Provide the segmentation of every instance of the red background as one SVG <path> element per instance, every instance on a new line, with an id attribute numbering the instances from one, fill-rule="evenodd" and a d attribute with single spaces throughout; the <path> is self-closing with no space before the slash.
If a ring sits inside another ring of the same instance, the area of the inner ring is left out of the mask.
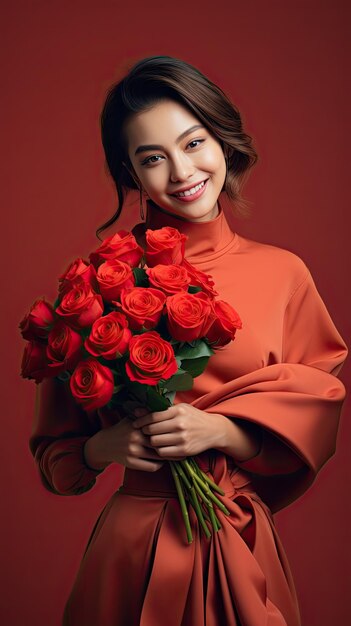
<path id="1" fill-rule="evenodd" d="M 44 490 L 28 448 L 34 406 L 35 384 L 18 376 L 24 343 L 19 334 L 18 324 L 36 297 L 43 295 L 54 302 L 57 277 L 73 259 L 98 246 L 94 230 L 114 212 L 115 192 L 105 172 L 98 118 L 108 86 L 140 58 L 156 54 L 166 54 L 188 60 L 220 85 L 239 107 L 247 132 L 253 136 L 260 158 L 243 193 L 254 204 L 251 220 L 235 219 L 230 223 L 241 235 L 290 249 L 302 257 L 310 268 L 318 288 L 341 335 L 350 346 L 350 299 L 348 290 L 350 261 L 349 158 L 349 129 L 350 93 L 347 87 L 349 18 L 346 1 L 252 2 L 180 3 L 149 2 L 136 4 L 114 2 L 64 1 L 2 2 L 1 36 L 2 138 L 2 280 L 2 401 L 1 474 L 2 514 L 1 623 L 5 626 L 57 626 L 86 542 L 98 513 L 120 484 L 121 466 L 109 466 L 92 491 L 77 497 L 58 497 Z M 304 626 L 342 626 L 351 621 L 349 610 L 350 514 L 350 402 L 347 396 L 342 415 L 336 455 L 322 469 L 314 485 L 298 501 L 274 516 L 296 581 Z M 133 197 L 116 229 L 131 227 L 139 218 L 137 198 Z M 348 384 L 350 365 L 348 360 L 339 377 Z"/>

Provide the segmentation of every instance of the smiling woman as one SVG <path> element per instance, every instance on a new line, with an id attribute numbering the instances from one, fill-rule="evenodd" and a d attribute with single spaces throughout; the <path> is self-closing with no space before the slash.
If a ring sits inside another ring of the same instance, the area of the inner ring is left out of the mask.
<path id="1" fill-rule="evenodd" d="M 191 65 L 174 57 L 158 56 L 140 60 L 108 93 L 101 117 L 102 138 L 109 169 L 115 183 L 119 202 L 115 215 L 97 230 L 97 234 L 118 220 L 126 193 L 135 188 L 148 197 L 146 221 L 134 225 L 132 245 L 150 243 L 146 274 L 158 295 L 153 305 L 159 317 L 164 306 L 176 331 L 178 307 L 189 308 L 186 338 L 208 322 L 200 313 L 195 319 L 188 301 L 193 300 L 218 313 L 218 324 L 205 330 L 217 342 L 237 321 L 228 315 L 231 307 L 239 312 L 243 324 L 235 340 L 221 346 L 189 390 L 175 392 L 172 406 L 156 413 L 145 406 L 136 421 L 102 409 L 88 419 L 65 390 L 66 386 L 49 379 L 39 385 L 36 423 L 29 443 L 46 488 L 59 495 L 78 495 L 90 490 L 110 462 L 125 465 L 124 481 L 101 512 L 93 528 L 64 611 L 63 626 L 271 626 L 301 626 L 299 608 L 290 567 L 272 515 L 293 502 L 311 486 L 320 469 L 334 453 L 340 415 L 347 390 L 337 377 L 349 351 L 333 322 L 304 261 L 289 250 L 247 239 L 232 230 L 226 218 L 220 196 L 223 191 L 237 212 L 243 211 L 242 184 L 257 156 L 250 137 L 243 130 L 239 112 L 222 90 Z M 194 540 L 189 544 L 184 536 L 182 514 L 169 462 L 193 455 L 209 480 L 222 490 L 221 500 L 231 515 L 218 511 L 219 531 L 204 537 L 193 509 L 188 513 Z M 140 332 L 129 345 L 130 354 L 146 329 L 138 296 L 132 318 Z M 156 257 L 176 247 L 177 255 L 171 259 L 174 274 Z M 158 340 L 151 329 L 147 349 L 152 351 Z M 130 377 L 135 376 L 139 362 L 131 364 Z M 156 367 L 146 372 L 151 385 Z M 113 258 L 113 244 L 104 253 Z M 130 293 L 122 291 L 122 305 Z"/>
<path id="2" fill-rule="evenodd" d="M 215 218 L 218 214 L 218 206 L 217 199 L 223 187 L 226 176 L 226 162 L 220 142 L 204 127 L 196 123 L 196 118 L 186 107 L 169 99 L 165 99 L 148 110 L 126 121 L 124 130 L 130 165 L 130 173 L 140 184 L 151 200 L 164 210 L 193 221 L 202 221 Z M 149 137 L 155 136 L 155 128 L 158 142 L 152 146 L 148 141 Z M 158 154 L 151 153 L 158 149 Z M 141 140 L 144 145 L 138 145 Z M 152 154 L 145 159 L 145 155 Z"/>
<path id="3" fill-rule="evenodd" d="M 119 204 L 115 214 L 96 231 L 97 235 L 117 220 L 122 209 L 125 195 L 130 189 L 138 189 L 164 211 L 199 222 L 218 215 L 217 197 L 223 190 L 233 203 L 233 213 L 247 215 L 247 204 L 240 192 L 247 175 L 258 159 L 251 137 L 244 131 L 239 111 L 223 91 L 193 66 L 173 57 L 157 56 L 138 61 L 121 82 L 112 86 L 108 93 L 101 116 L 102 139 L 108 167 L 116 186 Z M 187 193 L 204 181 L 204 187 L 194 194 Z M 187 192 L 185 196 L 177 195 L 181 192 Z"/>

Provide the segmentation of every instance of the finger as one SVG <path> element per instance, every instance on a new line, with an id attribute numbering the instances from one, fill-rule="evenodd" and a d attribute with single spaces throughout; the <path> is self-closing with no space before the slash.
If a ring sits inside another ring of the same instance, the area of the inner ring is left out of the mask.
<path id="1" fill-rule="evenodd" d="M 173 433 L 178 430 L 177 425 L 174 419 L 169 419 L 161 422 L 151 423 L 145 425 L 141 427 L 141 431 L 146 435 L 153 435 L 160 434 Z"/>
<path id="2" fill-rule="evenodd" d="M 187 458 L 184 454 L 184 449 L 182 449 L 178 446 L 169 446 L 161 447 L 156 449 L 158 454 L 162 459 L 167 460 L 170 458 L 173 459 L 173 457 L 177 460 Z"/>
<path id="3" fill-rule="evenodd" d="M 144 448 L 140 450 L 140 451 L 138 455 L 139 458 L 142 458 L 156 460 L 160 460 L 160 457 L 157 451 L 153 448 L 142 447 Z"/>
<path id="4" fill-rule="evenodd" d="M 170 446 L 180 446 L 184 443 L 184 439 L 179 434 L 171 433 L 155 435 L 150 436 L 150 442 L 153 447 L 158 449 L 163 447 Z"/>
<path id="5" fill-rule="evenodd" d="M 174 405 L 162 411 L 149 413 L 143 416 L 139 417 L 134 420 L 133 425 L 137 428 L 142 427 L 150 423 L 154 423 L 171 419 L 177 414 L 178 410 L 176 405 Z"/>

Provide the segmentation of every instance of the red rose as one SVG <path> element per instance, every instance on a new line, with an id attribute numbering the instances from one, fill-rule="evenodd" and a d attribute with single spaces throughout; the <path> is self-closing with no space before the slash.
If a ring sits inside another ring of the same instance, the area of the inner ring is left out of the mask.
<path id="1" fill-rule="evenodd" d="M 112 236 L 106 238 L 99 247 L 88 256 L 90 260 L 96 268 L 103 262 L 107 260 L 115 260 L 117 259 L 126 263 L 132 267 L 136 267 L 138 266 L 143 255 L 143 249 L 138 244 L 134 236 L 129 232 L 125 230 L 121 230 Z"/>
<path id="2" fill-rule="evenodd" d="M 50 303 L 45 301 L 44 296 L 34 301 L 29 312 L 22 320 L 19 325 L 23 339 L 28 340 L 46 339 L 55 321 L 55 311 L 53 307 Z"/>
<path id="3" fill-rule="evenodd" d="M 127 318 L 131 329 L 134 330 L 151 329 L 156 327 L 160 319 L 163 312 L 164 306 L 167 296 L 160 290 L 152 288 L 139 287 L 135 287 L 131 289 L 126 289 L 121 292 L 121 302 L 113 302 L 114 305 L 121 309 Z"/>
<path id="4" fill-rule="evenodd" d="M 21 365 L 21 375 L 23 378 L 34 379 L 37 384 L 47 377 L 52 377 L 56 374 L 48 366 L 48 360 L 46 352 L 47 347 L 45 343 L 40 342 L 33 340 L 27 342 L 24 349 Z"/>
<path id="5" fill-rule="evenodd" d="M 207 332 L 206 337 L 210 343 L 214 343 L 214 348 L 218 346 L 223 346 L 234 340 L 235 336 L 236 330 L 242 328 L 242 322 L 236 310 L 229 304 L 221 300 L 211 302 L 216 318 Z"/>
<path id="6" fill-rule="evenodd" d="M 97 357 L 101 356 L 107 359 L 116 359 L 126 352 L 132 334 L 128 327 L 127 317 L 116 311 L 110 313 L 97 319 L 93 324 L 90 334 L 86 339 L 84 343 L 85 348 L 93 355 Z"/>
<path id="7" fill-rule="evenodd" d="M 49 367 L 56 376 L 61 372 L 74 369 L 81 357 L 82 338 L 79 333 L 69 327 L 60 319 L 50 332 L 48 338 L 48 344 L 46 349 L 46 353 L 49 360 Z"/>
<path id="8" fill-rule="evenodd" d="M 178 368 L 173 349 L 170 343 L 166 342 L 155 330 L 131 337 L 129 348 L 129 359 L 126 363 L 126 371 L 130 380 L 149 385 L 157 385 L 161 379 L 167 379 L 177 372 Z"/>
<path id="9" fill-rule="evenodd" d="M 115 299 L 118 299 L 123 288 L 130 288 L 135 286 L 135 279 L 131 267 L 127 263 L 117 260 L 102 262 L 97 271 L 97 279 L 100 292 L 104 300 L 110 302 Z"/>
<path id="10" fill-rule="evenodd" d="M 65 271 L 59 278 L 59 294 L 62 295 L 71 289 L 78 278 L 79 278 L 91 285 L 94 290 L 97 290 L 96 271 L 94 266 L 81 258 L 78 258 L 71 263 Z"/>
<path id="11" fill-rule="evenodd" d="M 78 330 L 84 327 L 91 326 L 96 319 L 101 316 L 104 308 L 103 301 L 101 295 L 93 291 L 90 285 L 81 279 L 73 285 L 72 289 L 65 294 L 55 312 L 63 317 L 67 324 Z"/>
<path id="12" fill-rule="evenodd" d="M 193 294 L 180 292 L 167 298 L 166 304 L 167 316 L 167 326 L 173 338 L 179 341 L 185 341 L 190 342 L 205 336 L 208 330 L 215 318 L 215 314 L 211 305 L 211 301 L 207 295 L 201 292 Z"/>
<path id="13" fill-rule="evenodd" d="M 168 295 L 172 295 L 180 291 L 187 291 L 190 281 L 190 279 L 186 269 L 179 265 L 174 264 L 168 265 L 159 264 L 146 270 L 146 275 L 147 273 L 151 285 L 163 291 Z"/>
<path id="14" fill-rule="evenodd" d="M 170 264 L 181 264 L 184 257 L 185 247 L 185 242 L 189 237 L 181 233 L 176 229 L 172 227 L 163 227 L 160 229 L 155 230 L 147 229 L 145 233 L 146 243 L 145 259 L 148 266 L 153 267 L 159 264 L 169 265 Z"/>
<path id="15" fill-rule="evenodd" d="M 191 285 L 200 287 L 204 293 L 206 293 L 211 299 L 220 294 L 214 289 L 214 282 L 211 275 L 207 274 L 196 268 L 185 259 L 183 259 L 182 265 L 187 271 L 190 278 L 190 283 Z"/>
<path id="16" fill-rule="evenodd" d="M 87 411 L 92 411 L 107 404 L 110 400 L 113 394 L 114 388 L 114 380 L 112 371 L 107 367 L 103 365 L 93 357 L 89 357 L 78 364 L 69 380 L 70 384 L 70 388 L 73 396 L 80 405 Z"/>

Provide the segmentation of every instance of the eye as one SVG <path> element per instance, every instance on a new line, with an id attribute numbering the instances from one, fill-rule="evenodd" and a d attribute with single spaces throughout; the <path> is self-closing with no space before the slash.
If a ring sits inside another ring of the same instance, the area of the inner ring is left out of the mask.
<path id="1" fill-rule="evenodd" d="M 164 158 L 160 156 L 162 155 L 153 155 L 141 162 L 141 165 L 147 165 L 150 163 L 156 163 L 159 161 L 151 161 L 151 159 L 155 159 Z M 205 139 L 196 139 L 198 140 L 193 140 L 188 143 L 187 146 L 187 147 L 191 145 L 192 144 L 197 144 L 201 143 L 205 141 Z M 197 147 L 196 145 L 193 147 Z"/>
<path id="2" fill-rule="evenodd" d="M 191 143 L 190 141 L 188 145 L 190 146 L 190 144 L 197 143 L 201 143 L 206 140 L 202 139 L 199 139 L 197 140 L 192 140 Z"/>
<path id="3" fill-rule="evenodd" d="M 150 162 L 154 163 L 156 161 L 151 161 L 151 159 L 159 158 L 161 156 L 159 155 L 154 155 L 148 158 L 143 161 L 142 161 L 141 165 L 145 165 L 149 163 Z"/>

